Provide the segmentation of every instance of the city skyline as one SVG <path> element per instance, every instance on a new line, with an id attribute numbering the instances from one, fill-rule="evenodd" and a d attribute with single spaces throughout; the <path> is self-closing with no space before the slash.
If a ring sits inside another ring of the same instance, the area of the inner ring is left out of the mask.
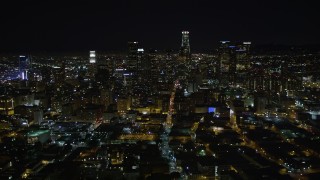
<path id="1" fill-rule="evenodd" d="M 195 1 L 157 1 L 153 2 L 141 1 L 137 2 L 129 1 L 109 1 L 104 4 L 100 2 L 83 1 L 75 3 L 68 3 L 54 2 L 48 3 L 32 0 L 27 2 L 15 2 L 6 4 L 5 9 L 1 12 L 2 26 L 0 33 L 2 41 L 0 45 L 1 52 L 16 51 L 84 51 L 92 49 L 107 51 L 125 51 L 127 41 L 139 41 L 143 47 L 162 49 L 179 49 L 180 33 L 185 30 L 190 32 L 191 52 L 210 51 L 217 47 L 220 40 L 243 41 L 251 41 L 257 44 L 287 44 L 292 45 L 319 44 L 320 38 L 317 18 L 319 14 L 313 2 L 285 1 L 278 2 L 274 1 L 262 2 L 246 1 L 242 2 L 232 1 L 225 2 Z"/>
<path id="2" fill-rule="evenodd" d="M 30 1 L 6 7 L 0 15 L 13 16 L 2 22 L 0 46 L 0 179 L 130 179 L 135 180 L 166 179 L 170 180 L 201 179 L 319 179 L 320 175 L 320 50 L 320 45 L 298 45 L 319 42 L 319 38 L 316 17 L 310 18 L 310 14 L 317 14 L 309 4 L 295 2 L 289 3 L 244 2 L 210 3 L 206 1 L 181 1 L 148 3 L 144 1 L 132 1 L 109 2 L 103 7 L 101 3 L 85 1 L 72 4 Z M 299 9 L 305 9 L 296 16 L 292 13 Z M 297 45 L 279 45 L 292 43 Z"/>
<path id="3" fill-rule="evenodd" d="M 266 51 L 261 54 L 251 54 L 251 42 L 220 41 L 216 54 L 196 53 L 190 54 L 189 32 L 183 30 L 180 35 L 181 48 L 179 53 L 153 51 L 145 52 L 138 42 L 127 42 L 127 54 L 101 54 L 97 51 L 91 50 L 82 55 L 73 54 L 52 56 L 48 53 L 43 55 L 1 55 L 0 92 L 0 150 L 0 179 L 173 179 L 299 179 L 319 179 L 320 161 L 319 151 L 320 133 L 320 81 L 318 60 L 320 53 L 286 52 L 276 55 Z"/>

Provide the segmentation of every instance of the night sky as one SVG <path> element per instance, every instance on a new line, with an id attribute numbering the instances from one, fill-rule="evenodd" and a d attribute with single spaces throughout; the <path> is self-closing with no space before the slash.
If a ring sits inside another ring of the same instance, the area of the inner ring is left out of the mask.
<path id="1" fill-rule="evenodd" d="M 320 13 L 316 1 L 306 0 L 254 0 L 246 1 L 184 0 L 120 0 L 88 1 L 69 2 L 45 0 L 41 1 L 29 0 L 13 1 L 9 4 L 1 2 L 0 7 L 0 52 L 13 51 L 84 51 L 92 49 L 104 51 L 125 51 L 127 46 L 126 41 L 139 41 L 144 48 L 168 49 L 178 49 L 181 41 L 181 30 L 190 30 L 190 41 L 192 51 L 202 51 L 214 49 L 219 40 L 252 41 L 256 44 L 291 44 L 296 45 L 320 43 Z"/>

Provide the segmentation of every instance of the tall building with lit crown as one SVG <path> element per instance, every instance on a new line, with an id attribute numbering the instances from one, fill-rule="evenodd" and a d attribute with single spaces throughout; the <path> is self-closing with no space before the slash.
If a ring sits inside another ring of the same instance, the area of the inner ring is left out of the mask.
<path id="1" fill-rule="evenodd" d="M 90 77 L 94 77 L 97 70 L 96 63 L 97 62 L 96 57 L 97 57 L 96 55 L 96 51 L 89 51 L 89 61 L 88 74 Z"/>
<path id="2" fill-rule="evenodd" d="M 90 64 L 95 63 L 96 63 L 96 51 L 90 51 L 89 54 L 89 63 L 92 63 Z"/>
<path id="3" fill-rule="evenodd" d="M 138 78 L 143 81 L 150 79 L 151 69 L 151 63 L 150 59 L 146 53 L 143 48 L 138 48 L 137 57 L 137 65 L 136 69 Z"/>
<path id="4" fill-rule="evenodd" d="M 145 61 L 145 58 L 146 60 L 144 53 L 145 55 L 144 49 L 142 48 L 138 48 L 137 51 L 137 55 L 136 70 L 139 71 L 144 71 L 146 69 L 146 65 L 147 65 Z"/>
<path id="5" fill-rule="evenodd" d="M 190 48 L 189 37 L 189 31 L 182 31 L 182 39 L 181 46 L 180 50 L 179 55 L 182 60 L 189 60 L 191 56 Z"/>
<path id="6" fill-rule="evenodd" d="M 131 71 L 135 71 L 137 67 L 138 55 L 138 42 L 134 41 L 135 42 L 128 42 L 128 58 L 126 63 L 127 67 L 128 70 Z"/>
<path id="7" fill-rule="evenodd" d="M 31 64 L 30 57 L 24 55 L 20 55 L 19 58 L 19 71 L 20 79 L 24 80 L 28 80 L 29 76 L 28 73 L 31 67 Z"/>

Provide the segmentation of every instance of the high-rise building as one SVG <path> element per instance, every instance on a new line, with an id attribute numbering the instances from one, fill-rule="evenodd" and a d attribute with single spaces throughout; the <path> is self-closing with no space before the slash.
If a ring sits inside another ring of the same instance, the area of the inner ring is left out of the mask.
<path id="1" fill-rule="evenodd" d="M 4 96 L 0 96 L 0 114 L 5 115 L 13 115 L 14 113 L 14 99 L 10 97 Z"/>
<path id="2" fill-rule="evenodd" d="M 136 69 L 140 74 L 143 73 L 149 73 L 150 69 L 151 71 L 151 62 L 147 55 L 146 54 L 143 48 L 138 48 L 137 53 L 137 65 Z M 147 74 L 149 75 L 151 74 Z"/>
<path id="3" fill-rule="evenodd" d="M 237 59 L 236 66 L 236 73 L 237 77 L 236 81 L 237 85 L 246 86 L 248 82 L 247 80 L 249 77 L 249 71 L 251 66 L 250 61 L 250 50 L 251 42 L 247 42 L 242 42 L 236 43 L 236 61 Z"/>
<path id="4" fill-rule="evenodd" d="M 138 51 L 138 42 L 128 42 L 128 58 L 126 63 L 127 65 L 127 69 L 130 71 L 135 71 L 137 67 Z"/>
<path id="5" fill-rule="evenodd" d="M 97 67 L 96 63 L 97 61 L 96 56 L 97 58 L 96 53 L 96 51 L 89 51 L 89 62 L 88 73 L 89 77 L 94 77 L 95 73 L 96 74 L 97 69 L 96 65 Z"/>
<path id="6" fill-rule="evenodd" d="M 30 70 L 31 66 L 30 58 L 29 57 L 24 55 L 20 55 L 19 58 L 19 71 L 20 79 L 24 80 L 28 80 L 29 77 L 28 72 Z"/>
<path id="7" fill-rule="evenodd" d="M 250 59 L 249 54 L 251 43 L 252 42 L 247 42 L 235 43 L 228 41 L 220 41 L 220 43 L 218 49 L 218 60 L 216 64 L 216 75 L 219 80 L 219 82 L 225 85 L 229 84 L 235 85 L 241 83 L 239 84 L 244 84 L 246 76 L 246 72 L 247 73 L 250 66 Z"/>
<path id="8" fill-rule="evenodd" d="M 102 85 L 103 85 L 107 86 L 109 81 L 109 69 L 107 65 L 99 64 L 97 67 L 97 73 L 95 75 L 95 80 Z"/>
<path id="9" fill-rule="evenodd" d="M 220 41 L 220 43 L 218 51 L 218 65 L 217 72 L 220 83 L 226 84 L 233 83 L 235 82 L 236 68 L 237 59 L 236 56 L 236 46 L 232 45 L 231 45 L 230 41 Z"/>
<path id="10" fill-rule="evenodd" d="M 96 51 L 90 51 L 89 54 L 89 63 L 96 63 Z"/>
<path id="11" fill-rule="evenodd" d="M 134 79 L 137 80 L 141 81 L 142 80 L 146 80 L 149 78 L 147 78 L 150 74 L 151 68 L 151 64 L 150 60 L 146 54 L 145 50 L 139 46 L 138 42 L 128 42 L 128 58 L 126 63 L 127 65 L 127 70 L 132 74 Z"/>
<path id="12" fill-rule="evenodd" d="M 185 59 L 183 60 L 187 60 L 190 59 L 191 55 L 190 49 L 189 36 L 189 32 L 187 31 L 182 31 L 182 39 L 181 46 L 179 54 L 180 58 Z"/>
<path id="13" fill-rule="evenodd" d="M 34 122 L 40 125 L 43 120 L 43 111 L 41 110 L 35 110 L 34 113 Z"/>
<path id="14" fill-rule="evenodd" d="M 142 71 L 146 69 L 146 65 L 147 65 L 145 61 L 146 58 L 144 56 L 144 49 L 142 48 L 138 48 L 137 51 L 137 62 L 136 67 L 137 71 Z"/>
<path id="15" fill-rule="evenodd" d="M 251 42 L 247 41 L 246 42 L 242 42 L 242 43 L 238 45 L 238 49 L 245 52 L 245 53 L 249 53 L 251 48 Z"/>
<path id="16" fill-rule="evenodd" d="M 236 51 L 237 57 L 237 71 L 240 70 L 240 71 L 245 70 L 245 72 L 250 65 L 249 57 L 250 51 L 251 42 L 241 42 L 236 45 L 237 47 Z"/>

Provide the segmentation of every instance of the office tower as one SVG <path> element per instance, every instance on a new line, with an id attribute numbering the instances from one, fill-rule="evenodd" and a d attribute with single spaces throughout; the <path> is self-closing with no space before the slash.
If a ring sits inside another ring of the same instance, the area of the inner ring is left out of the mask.
<path id="1" fill-rule="evenodd" d="M 228 72 L 229 70 L 229 65 L 228 67 L 229 62 L 229 58 L 227 50 L 229 45 L 230 41 L 220 41 L 220 43 L 218 49 L 218 55 L 217 68 L 217 72 L 216 70 L 218 80 L 221 81 L 222 75 L 223 74 Z"/>
<path id="2" fill-rule="evenodd" d="M 247 42 L 249 41 L 245 42 L 241 42 L 236 44 L 236 61 L 237 59 L 236 68 L 236 82 L 237 84 L 242 86 L 246 86 L 248 77 L 248 73 L 251 65 L 250 64 L 250 52 L 251 42 Z"/>
<path id="3" fill-rule="evenodd" d="M 266 93 L 263 91 L 257 91 L 256 93 L 255 91 L 254 98 L 254 108 L 256 112 L 256 113 L 261 114 L 265 113 L 266 112 L 266 108 L 268 103 L 268 99 Z"/>
<path id="4" fill-rule="evenodd" d="M 19 71 L 20 79 L 24 80 L 28 80 L 29 77 L 28 72 L 30 70 L 31 66 L 30 58 L 29 57 L 24 55 L 20 55 L 19 58 Z"/>
<path id="5" fill-rule="evenodd" d="M 146 69 L 146 64 L 145 60 L 146 58 L 144 56 L 144 49 L 142 48 L 138 48 L 137 51 L 137 65 L 136 67 L 137 71 L 142 71 Z"/>
<path id="6" fill-rule="evenodd" d="M 57 62 L 56 66 L 54 67 L 52 71 L 55 83 L 56 83 L 56 85 L 60 86 L 65 83 L 66 77 L 66 65 L 65 60 L 61 59 L 58 59 Z"/>
<path id="7" fill-rule="evenodd" d="M 179 54 L 181 60 L 189 60 L 191 56 L 190 48 L 189 37 L 189 32 L 187 31 L 182 31 L 182 39 L 181 46 Z"/>
<path id="8" fill-rule="evenodd" d="M 65 67 L 64 63 L 59 67 L 55 67 L 52 69 L 52 73 L 54 78 L 54 83 L 55 81 L 56 85 L 61 86 L 65 81 Z"/>
<path id="9" fill-rule="evenodd" d="M 248 68 L 250 64 L 249 59 L 250 50 L 251 42 L 241 42 L 236 45 L 237 47 L 236 51 L 237 55 L 237 59 L 238 61 L 237 66 L 237 70 L 244 70 Z"/>
<path id="10" fill-rule="evenodd" d="M 110 75 L 109 74 L 109 70 L 108 66 L 103 64 L 99 64 L 97 67 L 97 73 L 95 74 L 95 78 L 96 82 L 104 86 L 108 86 L 109 79 Z"/>
<path id="11" fill-rule="evenodd" d="M 128 70 L 131 71 L 135 71 L 137 66 L 138 50 L 138 42 L 128 42 L 128 58 L 126 63 L 127 67 Z"/>
<path id="12" fill-rule="evenodd" d="M 150 68 L 150 78 L 153 82 L 157 82 L 159 74 L 160 69 L 163 69 L 161 68 L 166 66 L 162 64 L 164 63 L 160 63 L 160 58 L 157 57 L 157 51 L 153 49 L 150 49 L 148 52 L 148 53 L 147 57 L 151 67 Z M 162 67 L 159 66 L 162 65 Z"/>
<path id="13" fill-rule="evenodd" d="M 35 110 L 34 113 L 34 122 L 38 124 L 39 126 L 43 120 L 43 111 L 41 110 Z"/>
<path id="14" fill-rule="evenodd" d="M 218 61 L 217 76 L 219 80 L 220 84 L 234 84 L 236 80 L 236 62 L 237 64 L 236 51 L 237 47 L 233 45 L 231 45 L 230 41 L 220 41 L 220 43 L 218 51 Z"/>
<path id="15" fill-rule="evenodd" d="M 230 63 L 228 75 L 229 80 L 229 84 L 235 85 L 236 84 L 236 80 L 237 70 L 236 72 L 237 60 L 236 51 L 237 47 L 235 46 L 229 46 L 230 52 L 229 51 L 230 55 L 230 60 L 229 64 Z"/>
<path id="16" fill-rule="evenodd" d="M 96 51 L 90 51 L 89 54 L 89 63 L 96 63 Z"/>
<path id="17" fill-rule="evenodd" d="M 151 67 L 151 63 L 143 48 L 139 47 L 139 46 L 138 42 L 128 42 L 128 54 L 127 65 L 127 69 L 133 76 L 133 80 L 138 80 L 138 82 L 145 81 L 149 79 L 148 76 L 150 76 Z M 130 78 L 127 78 L 127 80 L 130 80 Z"/>
<path id="18" fill-rule="evenodd" d="M 3 95 L 5 96 L 0 96 L 0 114 L 3 115 L 13 115 L 14 113 L 14 99 L 10 97 Z"/>
<path id="19" fill-rule="evenodd" d="M 264 68 L 260 65 L 254 65 L 250 70 L 248 73 L 247 86 L 250 90 L 265 90 L 267 88 L 266 85 L 270 86 L 268 85 L 270 84 L 266 83 L 266 72 Z"/>
<path id="20" fill-rule="evenodd" d="M 137 53 L 137 67 L 136 67 L 138 78 L 146 80 L 150 80 L 151 66 L 151 61 L 147 54 L 146 53 L 143 48 L 138 48 Z"/>
<path id="21" fill-rule="evenodd" d="M 96 53 L 96 51 L 89 51 L 89 63 L 88 72 L 88 76 L 92 78 L 95 76 L 97 68 L 96 67 L 96 61 L 97 63 L 96 56 L 97 58 Z"/>
<path id="22" fill-rule="evenodd" d="M 251 46 L 252 43 L 248 41 L 244 42 L 243 42 L 237 45 L 238 46 L 238 50 L 239 50 L 245 53 L 246 54 L 248 54 L 250 52 Z"/>
<path id="23" fill-rule="evenodd" d="M 175 80 L 174 76 L 175 70 L 175 64 L 172 53 L 174 52 L 171 50 L 166 50 L 165 61 L 164 68 L 161 69 L 164 70 L 165 70 L 165 82 L 173 82 Z"/>
<path id="24" fill-rule="evenodd" d="M 300 68 L 300 71 L 304 72 L 302 73 L 290 73 L 289 64 L 290 59 L 289 58 L 285 58 L 281 63 L 280 69 L 281 83 L 281 91 L 292 90 L 300 90 L 304 87 L 302 85 L 303 79 L 302 75 L 306 73 L 305 68 Z"/>

